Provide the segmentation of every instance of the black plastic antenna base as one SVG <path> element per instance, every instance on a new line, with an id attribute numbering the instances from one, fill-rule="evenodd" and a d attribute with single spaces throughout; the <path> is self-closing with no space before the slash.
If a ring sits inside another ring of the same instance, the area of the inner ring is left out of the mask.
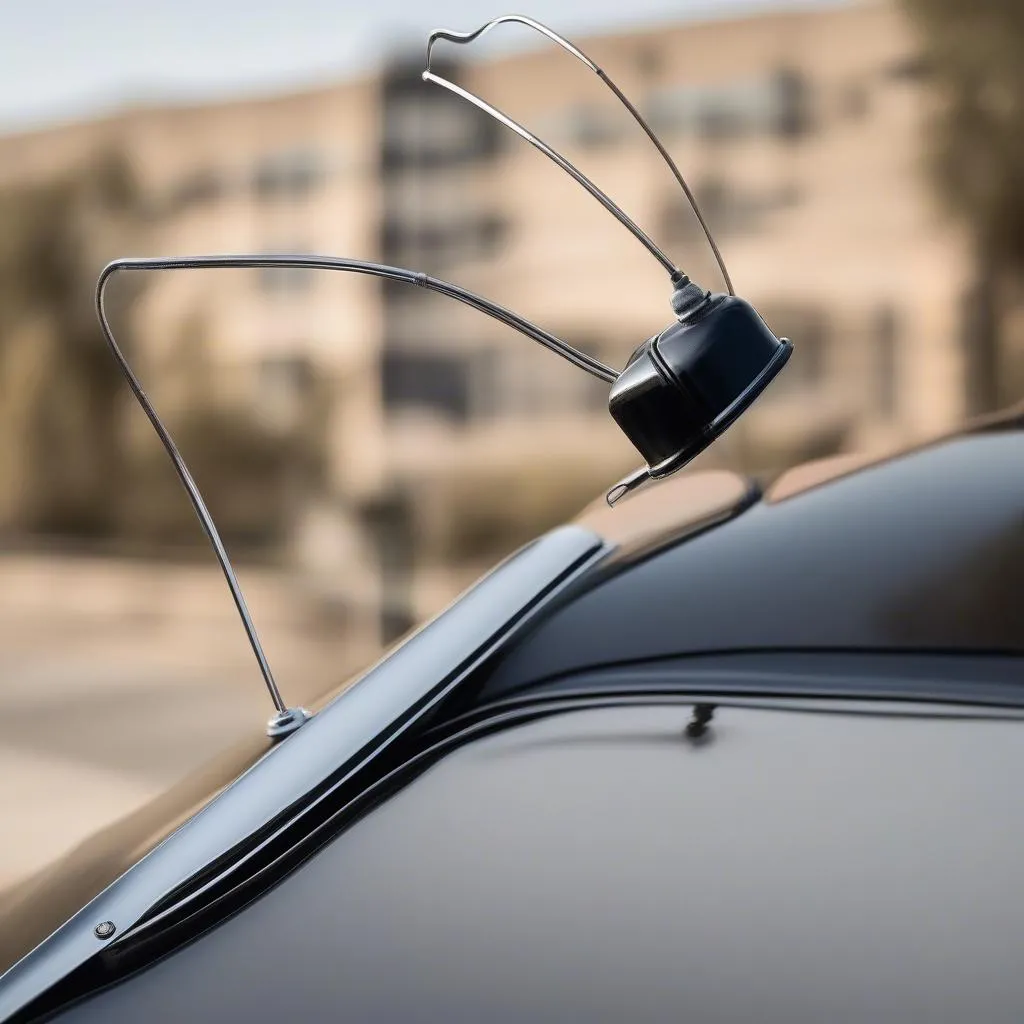
<path id="1" fill-rule="evenodd" d="M 608 410 L 646 461 L 646 475 L 657 478 L 676 472 L 704 450 L 752 404 L 788 360 L 794 346 L 786 339 L 777 338 L 750 304 L 734 295 L 707 294 L 676 322 L 638 348 L 612 386 Z"/>

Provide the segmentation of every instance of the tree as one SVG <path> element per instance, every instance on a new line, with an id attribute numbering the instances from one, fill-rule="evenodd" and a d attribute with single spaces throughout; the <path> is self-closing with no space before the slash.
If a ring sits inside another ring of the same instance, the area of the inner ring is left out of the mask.
<path id="1" fill-rule="evenodd" d="M 125 158 L 108 153 L 59 179 L 11 186 L 0 195 L 0 360 L 9 355 L 19 337 L 30 337 L 32 345 L 42 346 L 31 381 L 6 374 L 6 390 L 32 389 L 21 404 L 27 411 L 22 422 L 11 426 L 7 443 L 23 446 L 31 473 L 26 477 L 19 524 L 30 529 L 93 534 L 111 532 L 117 505 L 110 499 L 121 483 L 124 455 L 120 417 L 124 384 L 109 354 L 92 305 L 96 278 L 105 261 L 127 249 L 141 213 L 138 194 Z M 133 299 L 133 288 L 119 286 L 111 295 L 112 313 L 116 318 Z"/>
<path id="2" fill-rule="evenodd" d="M 1008 396 L 1000 394 L 1000 330 L 1005 312 L 1007 288 L 1019 284 L 1024 273 L 1024 4 L 1019 0 L 902 0 L 920 30 L 925 48 L 923 64 L 930 72 L 940 100 L 931 125 L 930 160 L 934 182 L 949 208 L 968 224 L 973 247 L 975 279 L 967 297 L 968 367 L 968 403 L 974 412 L 993 408 Z"/>

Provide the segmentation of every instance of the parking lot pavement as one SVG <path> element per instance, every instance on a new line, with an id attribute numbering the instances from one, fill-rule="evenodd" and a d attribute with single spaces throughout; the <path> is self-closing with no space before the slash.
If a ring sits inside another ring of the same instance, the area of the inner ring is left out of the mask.
<path id="1" fill-rule="evenodd" d="M 0 889 L 28 874 L 66 849 L 155 796 L 161 788 L 154 781 L 60 756 L 0 745 L 0 817 L 5 822 L 4 841 L 0 850 Z"/>
<path id="2" fill-rule="evenodd" d="M 247 735 L 262 731 L 273 708 L 221 575 L 211 563 L 186 565 L 64 555 L 0 552 L 0 838 L 0 888 L 50 861 L 91 833 L 130 812 Z M 249 606 L 286 702 L 306 705 L 340 684 L 379 656 L 377 610 L 372 600 L 356 606 L 326 602 L 299 579 L 277 569 L 243 567 L 240 573 Z M 424 617 L 447 604 L 478 572 L 423 574 L 417 603 Z"/>
<path id="3" fill-rule="evenodd" d="M 34 694 L 6 694 L 0 705 L 0 819 L 5 822 L 4 842 L 0 844 L 0 887 L 45 863 L 106 824 L 128 813 L 249 732 L 262 730 L 270 707 L 257 676 L 250 690 L 208 679 L 197 682 L 186 674 L 143 672 L 119 678 L 108 672 L 99 680 L 90 666 L 67 656 L 59 659 L 46 657 L 45 672 L 34 672 Z M 0 666 L 0 679 L 10 667 Z"/>
<path id="4" fill-rule="evenodd" d="M 204 567 L 128 566 L 91 560 L 1 556 L 0 567 L 0 751 L 0 888 L 48 862 L 99 828 L 128 813 L 246 735 L 262 731 L 272 706 L 221 579 Z M 290 702 L 304 702 L 340 683 L 375 654 L 376 643 L 337 623 L 314 622 L 290 580 L 264 572 L 250 588 L 254 613 L 281 689 Z"/>

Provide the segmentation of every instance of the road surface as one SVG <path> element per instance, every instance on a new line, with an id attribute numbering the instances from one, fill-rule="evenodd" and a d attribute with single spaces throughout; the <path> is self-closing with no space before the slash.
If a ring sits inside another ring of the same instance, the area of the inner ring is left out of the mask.
<path id="1" fill-rule="evenodd" d="M 215 567 L 146 564 L 87 558 L 10 554 L 0 556 L 0 822 L 0 888 L 56 857 L 96 829 L 134 809 L 247 733 L 262 729 L 272 707 L 228 595 Z M 243 584 L 278 683 L 288 702 L 304 702 L 338 684 L 375 655 L 374 618 L 329 614 L 287 574 L 268 570 L 242 570 Z"/>

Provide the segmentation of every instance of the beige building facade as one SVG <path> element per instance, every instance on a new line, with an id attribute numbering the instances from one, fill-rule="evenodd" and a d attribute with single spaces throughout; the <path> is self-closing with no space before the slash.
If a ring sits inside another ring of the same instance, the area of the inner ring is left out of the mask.
<path id="1" fill-rule="evenodd" d="M 923 176 L 924 128 L 930 95 L 916 73 L 916 43 L 909 27 L 891 5 L 873 4 L 776 14 L 583 41 L 583 47 L 649 115 L 701 201 L 739 291 L 758 306 L 777 332 L 791 336 L 797 348 L 792 364 L 743 427 L 778 436 L 780 445 L 828 428 L 856 448 L 943 430 L 963 415 L 960 303 L 969 272 L 962 240 L 936 207 Z M 668 284 L 656 263 L 578 187 L 529 147 L 517 142 L 490 173 L 493 203 L 507 212 L 509 244 L 491 266 L 479 263 L 463 272 L 466 280 L 567 337 L 590 342 L 619 366 L 634 346 L 666 322 Z M 710 287 L 722 287 L 695 222 L 653 148 L 584 68 L 556 51 L 546 51 L 475 68 L 470 82 L 582 166 L 698 280 Z"/>
<path id="2" fill-rule="evenodd" d="M 797 349 L 782 379 L 707 459 L 765 471 L 830 450 L 883 446 L 942 430 L 964 415 L 961 298 L 969 273 L 964 242 L 935 206 L 921 171 L 928 98 L 910 28 L 890 3 L 850 4 L 577 39 L 649 117 L 689 179 L 715 232 L 736 286 Z M 419 81 L 416 63 L 397 60 L 371 76 L 305 94 L 190 107 L 136 109 L 108 119 L 0 139 L 0 183 L 60 172 L 105 146 L 124 151 L 139 177 L 149 209 L 140 255 L 257 251 L 321 252 L 410 265 L 475 289 L 615 365 L 671 318 L 668 283 L 660 267 L 579 187 L 525 142 L 485 124 L 454 96 Z M 591 489 L 610 483 L 637 460 L 606 414 L 606 388 L 481 315 L 426 293 L 361 276 L 281 271 L 168 272 L 146 290 L 129 326 L 141 344 L 141 369 L 158 403 L 188 403 L 190 384 L 172 387 L 169 367 L 198 335 L 207 347 L 205 380 L 227 402 L 246 404 L 284 431 L 302 412 L 311 378 L 331 395 L 327 505 L 352 510 L 399 491 L 430 521 L 444 518 L 447 500 L 467 501 L 480 480 L 512 488 L 546 465 L 555 479 L 577 473 Z M 533 128 L 606 190 L 701 283 L 719 290 L 720 280 L 683 198 L 649 142 L 593 75 L 558 49 L 546 48 L 450 67 L 457 80 Z"/>

